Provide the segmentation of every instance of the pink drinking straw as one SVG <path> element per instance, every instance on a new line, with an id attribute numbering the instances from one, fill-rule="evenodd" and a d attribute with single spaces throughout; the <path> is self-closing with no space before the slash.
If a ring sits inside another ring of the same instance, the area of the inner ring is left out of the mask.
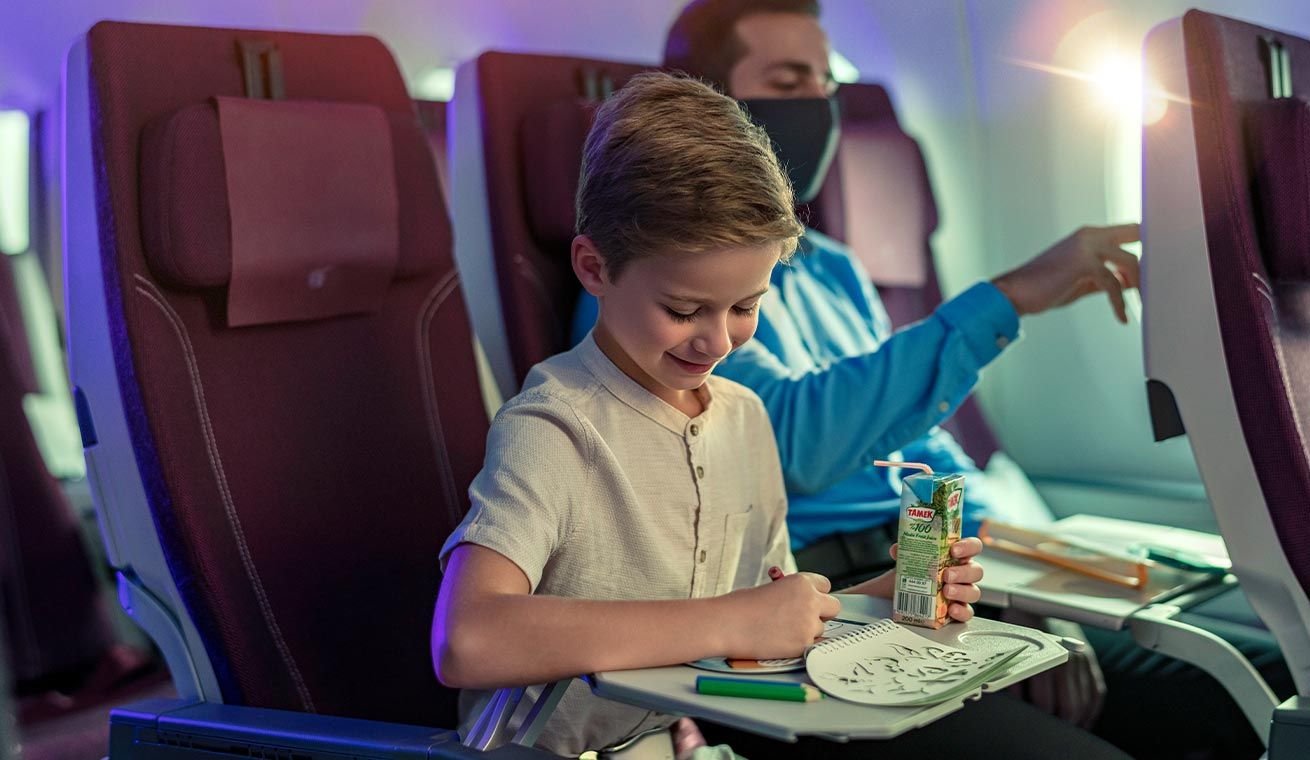
<path id="1" fill-rule="evenodd" d="M 933 475 L 935 473 L 930 466 L 922 463 L 906 462 L 898 462 L 883 460 L 876 460 L 872 463 L 876 466 L 885 467 L 908 468 L 913 468 L 918 469 L 929 475 Z"/>

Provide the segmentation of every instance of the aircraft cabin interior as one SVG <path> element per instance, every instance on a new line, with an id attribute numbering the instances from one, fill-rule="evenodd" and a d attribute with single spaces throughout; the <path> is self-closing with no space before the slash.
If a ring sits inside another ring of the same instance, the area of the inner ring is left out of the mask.
<path id="1" fill-rule="evenodd" d="M 6 0 L 0 4 L 0 760 L 236 760 L 900 758 L 1127 758 L 1203 760 L 1310 757 L 1310 4 L 1285 0 L 233 0 Z"/>

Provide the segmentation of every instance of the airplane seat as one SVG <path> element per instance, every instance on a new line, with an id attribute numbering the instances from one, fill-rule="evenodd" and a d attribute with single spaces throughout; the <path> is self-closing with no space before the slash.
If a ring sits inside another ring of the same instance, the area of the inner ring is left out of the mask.
<path id="1" fill-rule="evenodd" d="M 457 72 L 452 129 L 454 133 L 452 212 L 456 230 L 456 258 L 470 288 L 482 296 L 471 304 L 474 323 L 504 396 L 515 393 L 533 365 L 566 348 L 579 288 L 569 260 L 574 221 L 574 201 L 582 147 L 596 105 L 635 74 L 650 68 L 642 65 L 573 57 L 505 53 L 492 51 L 462 65 Z"/>
<path id="2" fill-rule="evenodd" d="M 1310 161 L 1310 40 L 1204 12 L 1192 11 L 1155 29 L 1147 37 L 1143 62 L 1163 91 L 1159 117 L 1144 129 L 1143 300 L 1148 401 L 1157 441 L 1186 433 L 1238 577 L 1251 603 L 1281 645 L 1300 696 L 1276 711 L 1271 758 L 1281 733 L 1290 740 L 1297 730 L 1287 717 L 1300 702 L 1300 747 L 1305 747 L 1310 675 L 1310 445 L 1307 422 L 1310 369 L 1306 326 L 1310 321 L 1306 236 L 1310 231 Z"/>
<path id="3" fill-rule="evenodd" d="M 0 369 L 12 384 L 13 390 L 20 394 L 39 392 L 31 349 L 24 324 L 24 318 L 18 292 L 18 283 L 13 262 L 7 255 L 0 258 L 0 339 L 4 348 L 0 355 Z"/>
<path id="4" fill-rule="evenodd" d="M 930 239 L 938 227 L 938 212 L 921 147 L 900 125 L 889 91 L 881 85 L 869 83 L 841 84 L 836 95 L 840 104 L 842 137 L 830 171 L 816 198 L 801 213 L 813 228 L 847 244 L 868 271 L 894 327 L 899 328 L 926 318 L 942 301 Z M 972 395 L 942 426 L 950 432 L 979 467 L 984 467 L 1000 445 Z"/>
<path id="5" fill-rule="evenodd" d="M 0 439 L 0 547 L 0 614 L 4 627 L 0 658 L 10 669 L 19 738 L 25 757 L 55 759 L 67 757 L 64 747 L 103 745 L 108 733 L 107 719 L 110 704 L 166 691 L 160 665 L 147 653 L 117 641 L 105 607 L 98 572 L 89 555 L 77 517 L 57 479 L 48 470 L 24 410 L 24 396 L 39 391 L 10 257 L 0 255 L 0 428 L 7 432 Z"/>
<path id="6" fill-rule="evenodd" d="M 0 429 L 7 431 L 0 438 L 0 539 L 6 548 L 0 555 L 0 607 L 6 627 L 7 657 L 20 694 L 27 684 L 40 682 L 57 673 L 66 675 L 90 668 L 113 644 L 112 632 L 75 516 L 56 479 L 48 472 L 23 408 L 24 395 L 39 392 L 10 258 L 0 254 Z"/>
<path id="7" fill-rule="evenodd" d="M 479 392 L 469 328 L 435 166 L 391 52 L 377 38 L 101 22 L 71 51 L 65 75 L 66 273 L 71 372 L 94 493 L 124 605 L 161 646 L 185 703 L 145 705 L 115 713 L 124 752 L 166 724 L 207 727 L 206 735 L 342 753 L 417 747 L 433 756 L 472 756 L 447 728 L 456 725 L 455 693 L 437 683 L 429 654 L 430 625 L 439 582 L 438 549 L 465 512 L 467 485 L 481 466 L 487 423 Z"/>

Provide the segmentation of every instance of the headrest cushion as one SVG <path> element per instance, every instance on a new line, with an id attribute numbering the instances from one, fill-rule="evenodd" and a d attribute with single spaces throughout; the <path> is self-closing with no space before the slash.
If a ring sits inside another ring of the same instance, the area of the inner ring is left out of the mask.
<path id="1" fill-rule="evenodd" d="M 1256 186 L 1257 216 L 1261 227 L 1265 265 L 1273 281 L 1310 281 L 1310 103 L 1300 98 L 1282 98 L 1259 104 L 1251 112 L 1252 164 Z"/>
<path id="2" fill-rule="evenodd" d="M 844 119 L 842 136 L 834 167 L 837 183 L 826 184 L 819 203 L 840 205 L 841 236 L 879 286 L 921 288 L 928 282 L 931 253 L 927 244 L 938 223 L 937 212 L 919 145 L 890 118 L 868 122 Z"/>
<path id="3" fill-rule="evenodd" d="M 524 201 L 531 232 L 543 246 L 563 246 L 565 251 L 574 234 L 576 216 L 575 201 L 579 180 L 583 147 L 599 103 L 575 99 L 552 102 L 530 112 L 519 125 L 519 141 L 524 177 Z"/>
<path id="4" fill-rule="evenodd" d="M 164 115 L 144 128 L 141 149 L 141 224 L 147 262 L 155 274 L 172 287 L 187 289 L 228 288 L 229 326 L 300 320 L 375 310 L 391 279 L 433 271 L 440 261 L 436 253 L 449 236 L 429 151 L 414 119 L 391 115 L 374 105 L 218 98 Z"/>

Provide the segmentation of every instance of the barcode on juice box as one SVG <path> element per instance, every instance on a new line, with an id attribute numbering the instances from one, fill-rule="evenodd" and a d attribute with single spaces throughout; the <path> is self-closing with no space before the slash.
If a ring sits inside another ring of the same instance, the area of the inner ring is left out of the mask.
<path id="1" fill-rule="evenodd" d="M 936 595 L 929 595 L 913 594 L 902 592 L 897 592 L 895 606 L 896 610 L 902 613 L 921 618 L 932 618 L 935 613 Z"/>

